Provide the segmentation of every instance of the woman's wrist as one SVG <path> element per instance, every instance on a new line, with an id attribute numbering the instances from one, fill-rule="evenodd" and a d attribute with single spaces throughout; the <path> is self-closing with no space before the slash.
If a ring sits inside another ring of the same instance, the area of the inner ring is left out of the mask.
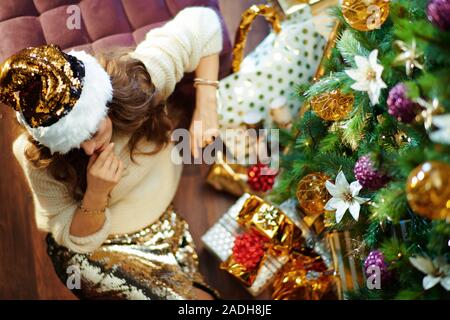
<path id="1" fill-rule="evenodd" d="M 195 78 L 194 81 L 194 86 L 195 88 L 202 87 L 211 87 L 217 89 L 218 89 L 219 85 L 219 81 L 217 80 L 213 80 L 201 78 Z"/>
<path id="2" fill-rule="evenodd" d="M 108 194 L 101 193 L 97 192 L 95 193 L 88 189 L 86 191 L 81 204 L 82 207 L 89 210 L 103 210 L 106 208 L 108 199 Z"/>
<path id="3" fill-rule="evenodd" d="M 76 213 L 73 218 L 70 228 L 70 235 L 77 237 L 84 237 L 89 236 L 99 231 L 103 226 L 106 220 L 106 211 L 105 211 L 107 204 L 108 196 L 100 193 L 94 193 L 88 190 L 87 190 L 84 195 L 81 206 L 77 209 Z"/>
<path id="4" fill-rule="evenodd" d="M 196 79 L 197 78 L 203 79 L 207 80 L 212 81 L 217 81 L 218 79 L 219 67 L 219 56 L 220 55 L 216 54 L 215 55 L 211 55 L 206 57 L 203 57 L 200 61 L 195 72 Z"/>
<path id="5" fill-rule="evenodd" d="M 211 104 L 215 104 L 217 101 L 217 90 L 215 87 L 211 86 L 198 86 L 197 88 L 196 95 L 198 101 L 199 99 L 202 103 L 198 106 L 206 106 Z"/>

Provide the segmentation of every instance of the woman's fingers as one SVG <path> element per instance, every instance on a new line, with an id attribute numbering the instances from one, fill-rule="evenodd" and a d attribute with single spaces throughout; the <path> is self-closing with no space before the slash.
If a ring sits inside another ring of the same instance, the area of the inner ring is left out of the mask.
<path id="1" fill-rule="evenodd" d="M 196 134 L 192 133 L 191 134 L 191 151 L 194 158 L 198 158 L 199 152 L 200 147 L 198 146 L 201 146 L 199 137 Z"/>
<path id="2" fill-rule="evenodd" d="M 216 138 L 220 137 L 220 132 L 218 128 L 211 128 L 203 132 L 201 131 L 191 131 L 191 151 L 194 158 L 198 158 L 200 152 L 202 148 L 203 148 L 214 142 Z"/>
<path id="3" fill-rule="evenodd" d="M 111 153 L 108 157 L 103 164 L 102 169 L 106 170 L 104 171 L 109 171 L 114 161 L 115 157 L 114 153 Z"/>
<path id="4" fill-rule="evenodd" d="M 99 154 L 96 153 L 92 154 L 89 158 L 88 164 L 87 167 L 88 171 L 89 170 L 95 162 L 98 157 L 98 155 Z"/>
<path id="5" fill-rule="evenodd" d="M 203 136 L 203 139 L 201 144 L 203 148 L 210 144 L 214 142 L 217 137 L 219 136 L 219 132 L 218 128 L 211 128 L 207 130 Z"/>
<path id="6" fill-rule="evenodd" d="M 99 155 L 97 160 L 96 162 L 100 168 L 105 166 L 105 163 L 109 158 L 112 153 L 113 155 L 114 143 L 110 143 L 104 151 Z"/>
<path id="7" fill-rule="evenodd" d="M 123 171 L 124 167 L 123 162 L 120 160 L 118 160 L 117 168 L 116 168 L 113 179 L 114 179 L 114 181 L 118 182 L 122 176 Z"/>
<path id="8" fill-rule="evenodd" d="M 109 168 L 113 173 L 115 173 L 118 167 L 119 163 L 120 160 L 115 156 L 114 157 L 111 164 Z"/>

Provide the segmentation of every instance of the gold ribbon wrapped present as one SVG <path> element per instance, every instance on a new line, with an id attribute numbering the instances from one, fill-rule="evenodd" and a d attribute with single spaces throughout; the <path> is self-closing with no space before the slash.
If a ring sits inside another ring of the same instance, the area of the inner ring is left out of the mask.
<path id="1" fill-rule="evenodd" d="M 249 170 L 250 170 L 258 165 L 249 166 L 238 163 L 228 162 L 223 152 L 218 151 L 216 157 L 216 162 L 211 167 L 207 175 L 206 182 L 218 191 L 224 191 L 239 197 L 246 193 L 254 194 L 261 197 L 266 193 L 260 189 L 255 189 L 252 185 L 252 181 L 249 181 Z M 263 180 L 263 178 L 256 178 L 259 182 Z M 272 188 L 273 182 L 267 189 Z M 271 175 L 273 180 L 275 179 L 274 175 Z"/>
<path id="2" fill-rule="evenodd" d="M 289 259 L 290 252 L 296 248 L 300 248 L 303 242 L 301 235 L 301 230 L 279 209 L 268 203 L 256 196 L 252 195 L 247 198 L 237 216 L 237 221 L 245 230 L 254 230 L 267 239 L 267 243 L 265 247 L 265 252 L 256 268 L 249 269 L 237 262 L 232 254 L 226 261 L 221 264 L 221 268 L 234 276 L 246 285 L 256 295 L 260 293 L 267 285 L 271 283 L 276 273 Z M 260 272 L 265 265 L 275 266 L 271 272 Z M 252 290 L 253 284 L 259 277 L 263 284 L 257 286 L 258 290 Z"/>
<path id="3" fill-rule="evenodd" d="M 214 187 L 215 189 L 220 191 L 224 191 L 236 196 L 240 196 L 247 192 L 251 191 L 249 186 L 247 183 L 247 167 L 239 164 L 228 164 L 223 158 L 219 158 L 217 162 L 211 166 L 206 179 L 207 183 Z"/>
<path id="4" fill-rule="evenodd" d="M 274 300 L 319 300 L 323 298 L 327 295 L 333 296 L 332 288 L 335 280 L 332 272 L 329 271 L 320 256 L 310 250 L 309 252 L 293 253 L 288 263 L 285 264 L 273 283 L 274 290 L 272 296 Z"/>
<path id="5" fill-rule="evenodd" d="M 289 253 L 292 249 L 301 245 L 301 231 L 288 217 L 284 212 L 256 196 L 252 196 L 246 200 L 246 201 L 237 218 L 238 223 L 244 226 L 248 229 L 253 228 L 271 240 L 271 249 L 273 253 L 284 254 Z"/>
<path id="6" fill-rule="evenodd" d="M 205 247 L 218 257 L 222 262 L 222 266 L 231 274 L 244 283 L 246 288 L 253 296 L 257 296 L 263 292 L 273 281 L 276 275 L 282 267 L 289 259 L 289 254 L 292 246 L 300 246 L 303 242 L 302 235 L 302 231 L 294 224 L 294 220 L 285 215 L 284 212 L 272 206 L 263 200 L 255 196 L 245 193 L 228 210 L 202 237 Z M 236 237 L 249 230 L 254 230 L 267 238 L 268 241 L 264 256 L 256 267 L 251 271 L 247 270 L 233 260 L 232 255 L 232 251 Z"/>

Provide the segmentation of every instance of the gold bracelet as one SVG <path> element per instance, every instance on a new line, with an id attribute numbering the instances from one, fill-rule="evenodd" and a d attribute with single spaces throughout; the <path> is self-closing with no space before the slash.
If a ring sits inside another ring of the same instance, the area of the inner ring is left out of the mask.
<path id="1" fill-rule="evenodd" d="M 194 81 L 194 86 L 196 89 L 198 85 L 205 85 L 214 86 L 216 88 L 220 87 L 219 86 L 219 81 L 215 80 L 210 80 L 199 78 L 195 78 Z"/>
<path id="2" fill-rule="evenodd" d="M 100 209 L 90 209 L 86 208 L 81 205 L 80 204 L 79 209 L 85 214 L 104 214 L 106 210 L 106 208 Z"/>

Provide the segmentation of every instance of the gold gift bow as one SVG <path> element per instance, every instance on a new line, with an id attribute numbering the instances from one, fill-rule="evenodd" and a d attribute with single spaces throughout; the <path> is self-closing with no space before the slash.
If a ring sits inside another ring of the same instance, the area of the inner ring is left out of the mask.
<path id="1" fill-rule="evenodd" d="M 252 195 L 244 203 L 241 210 L 238 215 L 237 219 L 238 223 L 248 229 L 254 229 L 269 239 L 270 241 L 267 245 L 266 251 L 264 255 L 256 268 L 252 270 L 248 270 L 243 266 L 234 260 L 232 254 L 226 261 L 222 263 L 220 267 L 237 278 L 247 286 L 251 286 L 257 275 L 261 267 L 265 262 L 268 255 L 279 257 L 283 256 L 287 257 L 293 249 L 299 245 L 301 238 L 301 230 L 297 228 L 293 222 L 279 209 L 269 204 L 257 196 Z"/>
<path id="2" fill-rule="evenodd" d="M 260 268 L 265 261 L 265 254 L 257 266 L 257 267 L 251 270 L 247 270 L 246 267 L 239 263 L 234 260 L 233 256 L 231 256 L 224 262 L 220 264 L 220 268 L 226 271 L 235 277 L 240 281 L 246 286 L 249 287 L 253 284 L 256 277 Z"/>
<path id="3" fill-rule="evenodd" d="M 266 20 L 270 23 L 273 29 L 278 34 L 281 30 L 280 18 L 279 17 L 276 10 L 273 7 L 263 4 L 259 5 L 253 5 L 243 13 L 239 27 L 236 36 L 235 40 L 235 44 L 233 50 L 232 70 L 234 74 L 240 70 L 241 63 L 244 57 L 244 51 L 246 43 L 251 26 L 253 22 L 257 16 L 264 16 Z"/>

